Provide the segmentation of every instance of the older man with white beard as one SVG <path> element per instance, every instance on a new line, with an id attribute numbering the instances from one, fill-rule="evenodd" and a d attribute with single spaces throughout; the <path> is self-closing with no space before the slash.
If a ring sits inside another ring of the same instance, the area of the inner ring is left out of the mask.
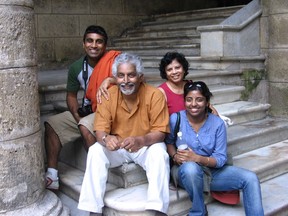
<path id="1" fill-rule="evenodd" d="M 87 211 L 93 212 L 93 215 L 102 215 L 102 210 L 104 206 L 104 197 L 108 175 L 108 169 L 119 166 L 126 162 L 133 162 L 140 165 L 145 170 L 149 184 L 147 194 L 147 202 L 145 208 L 148 211 L 153 212 L 153 215 L 166 215 L 168 211 L 169 201 L 169 159 L 164 141 L 165 134 L 169 132 L 169 117 L 168 110 L 165 98 L 161 91 L 144 83 L 144 79 L 142 61 L 138 56 L 126 53 L 123 53 L 116 57 L 112 69 L 112 73 L 116 80 L 117 86 L 113 86 L 108 90 L 109 94 L 108 100 L 104 100 L 98 106 L 96 113 L 94 125 L 94 129 L 96 133 L 97 142 L 91 146 L 88 153 L 86 169 L 83 181 L 78 208 Z"/>

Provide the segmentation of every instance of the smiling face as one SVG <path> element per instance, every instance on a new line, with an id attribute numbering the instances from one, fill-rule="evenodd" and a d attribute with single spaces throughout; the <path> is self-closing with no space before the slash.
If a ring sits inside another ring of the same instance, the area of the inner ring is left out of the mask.
<path id="1" fill-rule="evenodd" d="M 89 60 L 89 58 L 93 61 L 97 61 L 102 57 L 106 50 L 106 46 L 104 38 L 102 35 L 95 33 L 88 33 L 83 43 L 83 47 L 88 57 Z"/>
<path id="2" fill-rule="evenodd" d="M 205 116 L 208 104 L 207 100 L 206 100 L 205 96 L 203 96 L 199 90 L 192 90 L 194 91 L 189 91 L 185 98 L 185 106 L 188 114 L 192 117 L 196 117 Z"/>
<path id="3" fill-rule="evenodd" d="M 138 91 L 140 84 L 143 80 L 143 76 L 142 74 L 140 75 L 137 73 L 135 65 L 134 65 L 130 63 L 121 63 L 123 64 L 119 64 L 117 68 L 116 81 L 121 91 L 124 95 L 131 95 L 138 92 Z"/>
<path id="4" fill-rule="evenodd" d="M 181 82 L 184 78 L 184 74 L 185 72 L 183 66 L 175 59 L 168 65 L 167 65 L 165 69 L 167 77 L 167 80 L 172 82 L 175 83 Z"/>

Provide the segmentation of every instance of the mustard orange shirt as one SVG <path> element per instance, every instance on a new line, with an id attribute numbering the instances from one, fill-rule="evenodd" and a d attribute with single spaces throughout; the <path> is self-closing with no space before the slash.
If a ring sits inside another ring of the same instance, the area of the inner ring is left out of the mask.
<path id="1" fill-rule="evenodd" d="M 102 104 L 98 104 L 94 122 L 94 130 L 105 131 L 106 133 L 118 136 L 122 139 L 124 139 L 130 136 L 143 136 L 150 132 L 157 131 L 168 133 L 170 132 L 169 127 L 169 116 L 167 104 L 163 93 L 159 89 L 141 82 L 138 92 L 137 99 L 130 112 L 126 104 L 118 87 L 119 86 L 113 86 L 108 90 L 110 96 L 109 100 L 102 100 Z"/>

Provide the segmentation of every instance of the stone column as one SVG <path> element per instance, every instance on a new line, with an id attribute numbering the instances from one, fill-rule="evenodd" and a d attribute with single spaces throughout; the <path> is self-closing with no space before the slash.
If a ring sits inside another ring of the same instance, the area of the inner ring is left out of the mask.
<path id="1" fill-rule="evenodd" d="M 33 0 L 0 0 L 0 215 L 10 216 L 45 215 L 65 215 L 62 204 L 56 195 L 49 191 L 45 190 L 44 181 L 44 167 L 43 146 L 41 143 L 40 119 L 37 76 L 36 47 L 34 17 L 33 4 Z"/>
<path id="2" fill-rule="evenodd" d="M 269 102 L 272 106 L 270 110 L 270 114 L 274 116 L 281 117 L 288 117 L 288 63 L 287 59 L 288 53 L 288 0 L 263 0 L 264 11 L 268 14 L 268 33 L 269 37 L 268 50 L 268 57 L 267 66 L 269 86 Z"/>

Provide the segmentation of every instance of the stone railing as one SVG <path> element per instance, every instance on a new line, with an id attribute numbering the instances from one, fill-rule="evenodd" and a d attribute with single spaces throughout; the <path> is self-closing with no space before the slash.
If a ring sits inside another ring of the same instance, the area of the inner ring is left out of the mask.
<path id="1" fill-rule="evenodd" d="M 247 5 L 219 24 L 217 25 L 204 26 L 200 26 L 196 29 L 201 33 L 201 57 L 228 57 L 251 56 L 258 56 L 260 53 L 260 19 L 262 12 L 260 0 L 254 0 Z"/>

